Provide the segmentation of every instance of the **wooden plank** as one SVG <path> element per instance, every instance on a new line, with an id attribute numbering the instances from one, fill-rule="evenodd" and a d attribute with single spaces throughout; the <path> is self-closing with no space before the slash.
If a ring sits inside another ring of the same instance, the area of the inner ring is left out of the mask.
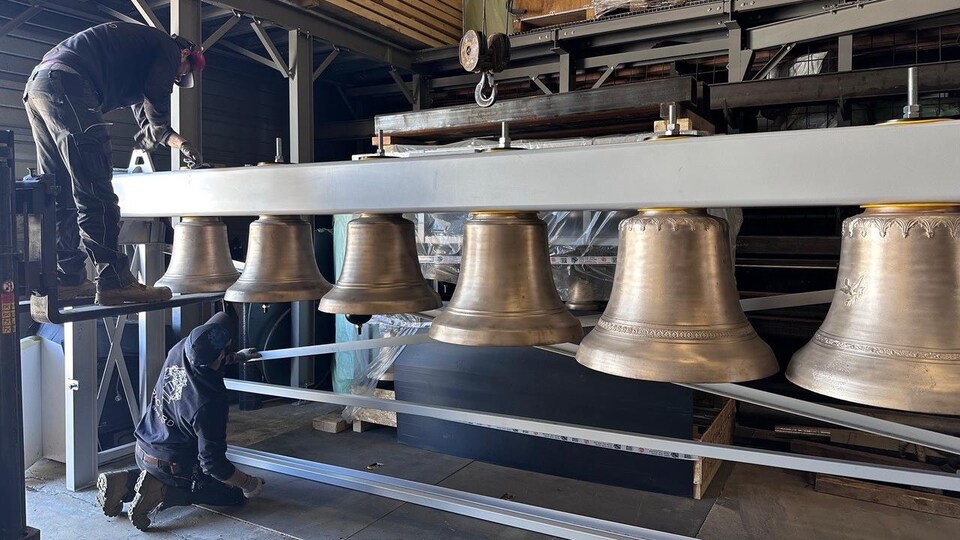
<path id="1" fill-rule="evenodd" d="M 514 32 L 521 32 L 536 28 L 541 28 L 590 20 L 594 18 L 594 11 L 592 7 L 589 7 L 551 13 L 529 17 L 525 17 L 514 23 Z"/>
<path id="2" fill-rule="evenodd" d="M 338 6 L 363 15 L 372 21 L 392 29 L 410 37 L 420 40 L 426 44 L 438 43 L 447 45 L 453 37 L 439 30 L 432 28 L 402 14 L 395 11 L 378 0 L 327 0 Z M 346 6 L 351 5 L 352 9 Z"/>
<path id="3" fill-rule="evenodd" d="M 790 441 L 790 451 L 797 453 L 814 456 L 839 459 L 923 470 L 943 472 L 939 466 L 933 464 L 908 460 L 900 458 L 821 443 L 796 439 Z"/>
<path id="4" fill-rule="evenodd" d="M 430 33 L 424 33 L 404 25 L 391 16 L 384 15 L 363 5 L 357 4 L 349 0 L 325 0 L 330 4 L 368 20 L 388 28 L 428 46 L 437 47 L 452 43 L 449 37 L 443 36 L 438 37 L 438 33 L 434 32 Z"/>
<path id="5" fill-rule="evenodd" d="M 442 13 L 435 10 L 428 5 L 423 9 L 414 6 L 413 3 L 420 0 L 355 0 L 353 1 L 371 2 L 375 5 L 382 5 L 386 9 L 400 16 L 414 21 L 414 24 L 419 23 L 448 37 L 460 39 L 460 25 L 454 17 L 453 22 L 441 19 Z"/>
<path id="6" fill-rule="evenodd" d="M 390 411 L 383 411 L 375 409 L 362 408 L 358 411 L 354 425 L 354 431 L 364 431 L 370 427 L 363 424 L 375 424 L 373 425 L 397 427 L 397 416 L 396 412 Z M 391 390 L 380 389 L 376 389 L 373 396 L 380 399 L 395 400 L 395 392 Z"/>
<path id="7" fill-rule="evenodd" d="M 332 412 L 321 416 L 315 417 L 312 422 L 313 428 L 318 431 L 329 433 L 339 433 L 347 430 L 349 426 L 342 416 L 342 412 Z"/>
<path id="8" fill-rule="evenodd" d="M 960 518 L 960 499 L 946 496 L 921 492 L 904 488 L 891 486 L 858 480 L 827 475 L 817 474 L 815 482 L 815 491 L 847 498 L 931 514 L 950 517 L 955 519 Z"/>
<path id="9" fill-rule="evenodd" d="M 393 0 L 348 0 L 354 4 L 360 6 L 398 23 L 413 31 L 429 35 L 442 41 L 455 38 L 459 40 L 459 32 L 456 30 L 447 31 L 434 27 L 435 21 L 428 23 L 413 18 L 407 11 L 409 7 Z M 404 11 L 397 11 L 398 7 Z"/>
<path id="10" fill-rule="evenodd" d="M 422 18 L 435 21 L 447 27 L 452 27 L 458 30 L 462 25 L 462 13 L 451 13 L 441 4 L 432 3 L 425 0 L 392 0 L 394 3 L 401 4 L 405 9 L 408 14 Z M 388 5 L 392 2 L 387 1 Z"/>

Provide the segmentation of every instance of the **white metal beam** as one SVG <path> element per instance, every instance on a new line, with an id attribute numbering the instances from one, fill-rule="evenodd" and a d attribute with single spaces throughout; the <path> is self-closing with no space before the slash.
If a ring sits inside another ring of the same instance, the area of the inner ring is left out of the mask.
<path id="1" fill-rule="evenodd" d="M 316 215 L 361 212 L 423 212 L 487 210 L 609 210 L 651 207 L 742 207 L 848 205 L 890 202 L 960 202 L 955 172 L 960 170 L 960 120 L 918 125 L 871 126 L 708 137 L 677 140 L 465 155 L 275 166 L 268 169 L 252 167 L 119 176 L 113 181 L 124 216 Z"/>

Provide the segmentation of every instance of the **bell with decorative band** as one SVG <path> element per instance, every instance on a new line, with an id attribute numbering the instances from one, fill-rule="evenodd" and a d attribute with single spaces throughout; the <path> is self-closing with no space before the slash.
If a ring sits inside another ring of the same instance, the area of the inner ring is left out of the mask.
<path id="1" fill-rule="evenodd" d="M 430 336 L 439 341 L 463 345 L 486 346 L 534 346 L 576 341 L 582 337 L 582 325 L 566 309 L 556 290 L 549 262 L 546 224 L 533 212 L 476 212 L 471 214 L 465 224 L 460 276 L 451 301 L 430 327 Z"/>
<path id="2" fill-rule="evenodd" d="M 231 302 L 258 303 L 289 302 L 320 299 L 331 287 L 321 274 L 316 263 L 311 225 L 297 216 L 261 216 L 249 227 L 249 239 L 245 267 L 238 281 L 226 291 L 224 299 Z"/>
<path id="3" fill-rule="evenodd" d="M 156 282 L 156 286 L 165 286 L 175 293 L 192 293 L 223 292 L 237 280 L 240 274 L 235 269 L 230 252 L 226 226 L 217 217 L 184 217 L 180 223 L 175 226 L 174 239 L 170 264 L 163 276 Z"/>
<path id="4" fill-rule="evenodd" d="M 584 338 L 577 353 L 577 361 L 598 371 L 629 378 L 671 382 L 700 383 L 737 382 L 762 378 L 776 373 L 779 368 L 771 349 L 757 335 L 741 309 L 732 269 L 727 225 L 724 220 L 708 215 L 705 210 L 671 208 L 643 210 L 637 215 L 621 222 L 618 261 L 610 300 L 595 329 Z"/>
<path id="5" fill-rule="evenodd" d="M 413 313 L 437 308 L 441 306 L 440 296 L 428 286 L 421 272 L 415 242 L 415 232 L 413 223 L 398 214 L 361 214 L 359 218 L 353 220 L 348 224 L 346 245 L 343 265 L 337 284 L 321 300 L 319 307 L 322 312 L 358 315 Z"/>
<path id="6" fill-rule="evenodd" d="M 811 341 L 794 355 L 786 373 L 788 380 L 812 391 L 840 399 L 879 407 L 960 416 L 960 252 L 960 206 L 942 205 L 882 205 L 866 207 L 866 211 L 843 222 L 839 272 L 835 294 L 826 319 Z"/>

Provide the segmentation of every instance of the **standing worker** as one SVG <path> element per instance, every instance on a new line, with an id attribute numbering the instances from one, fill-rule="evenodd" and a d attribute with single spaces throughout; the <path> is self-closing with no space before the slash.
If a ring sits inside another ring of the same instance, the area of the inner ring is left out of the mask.
<path id="1" fill-rule="evenodd" d="M 128 518 L 140 530 L 147 530 L 155 512 L 171 507 L 195 504 L 207 504 L 215 506 L 238 506 L 259 495 L 264 484 L 263 479 L 240 472 L 226 457 L 226 429 L 229 406 L 223 371 L 226 365 L 260 357 L 255 349 L 246 349 L 230 354 L 237 322 L 225 313 L 218 313 L 171 349 L 153 393 L 150 407 L 144 412 L 136 430 L 136 458 L 139 468 L 100 474 L 97 481 L 98 501 L 105 515 L 112 517 L 119 515 L 125 502 L 130 504 Z"/>
<path id="2" fill-rule="evenodd" d="M 194 86 L 194 73 L 204 70 L 205 59 L 201 49 L 190 41 L 141 24 L 114 22 L 91 27 L 65 40 L 46 54 L 27 82 L 23 98 L 37 148 L 39 173 L 54 174 L 59 190 L 56 202 L 58 277 L 58 298 L 64 300 L 95 296 L 101 306 L 170 300 L 171 292 L 167 287 L 150 287 L 139 283 L 129 270 L 129 259 L 118 246 L 120 215 L 117 197 L 112 186 L 112 148 L 103 113 L 130 105 L 140 127 L 135 139 L 138 146 L 149 151 L 163 145 L 179 150 L 188 166 L 200 164 L 200 156 L 192 145 L 170 127 L 170 96 L 174 84 L 186 88 Z M 98 267 L 97 285 L 86 279 L 85 263 L 87 254 Z"/>

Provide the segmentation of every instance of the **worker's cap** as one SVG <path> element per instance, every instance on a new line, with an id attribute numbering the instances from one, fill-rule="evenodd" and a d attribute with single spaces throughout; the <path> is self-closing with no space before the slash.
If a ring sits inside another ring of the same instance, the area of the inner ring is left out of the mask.
<path id="1" fill-rule="evenodd" d="M 214 316 L 205 324 L 194 329 L 189 335 L 185 347 L 185 352 L 188 360 L 196 367 L 207 366 L 215 362 L 226 349 L 233 339 L 233 321 L 225 314 L 221 312 Z"/>
<path id="2" fill-rule="evenodd" d="M 206 61 L 202 47 L 195 44 L 191 41 L 180 36 L 172 35 L 173 38 L 181 49 L 189 51 L 187 58 L 191 66 L 191 70 L 185 74 L 178 77 L 175 82 L 180 88 L 192 88 L 195 84 L 195 73 L 202 72 L 206 66 Z"/>

